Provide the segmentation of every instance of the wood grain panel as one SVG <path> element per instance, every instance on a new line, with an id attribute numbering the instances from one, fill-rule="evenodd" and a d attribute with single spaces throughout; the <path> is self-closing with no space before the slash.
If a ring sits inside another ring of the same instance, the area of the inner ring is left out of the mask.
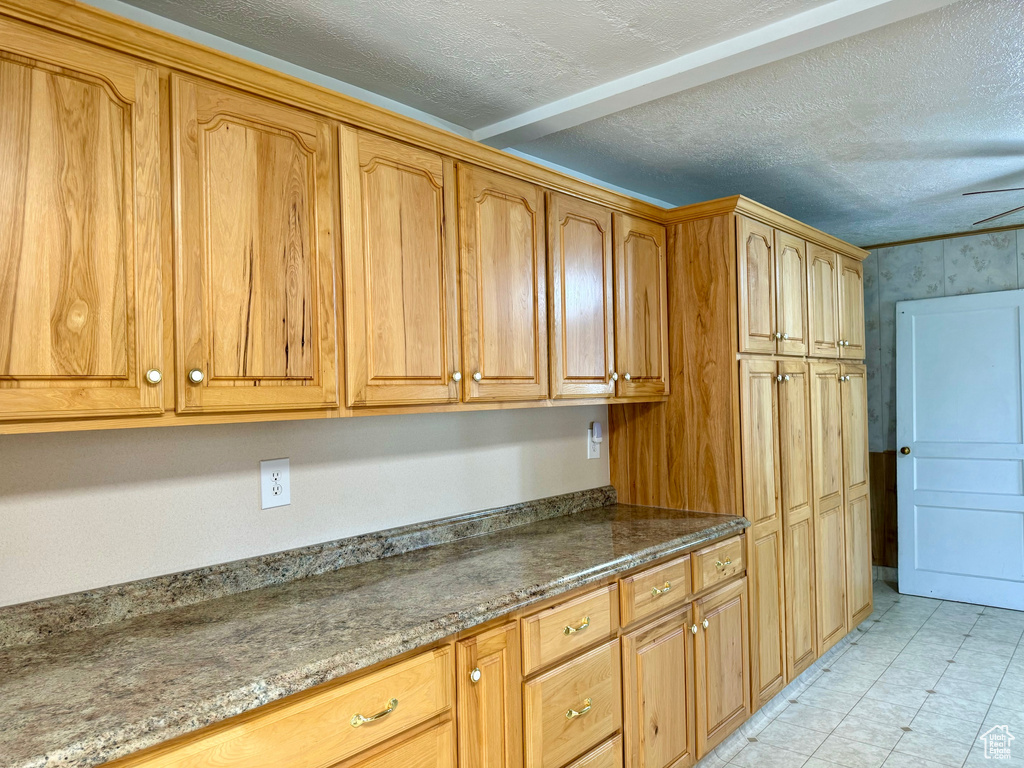
<path id="1" fill-rule="evenodd" d="M 6 419 L 160 413 L 164 388 L 143 378 L 148 369 L 162 370 L 161 187 L 159 129 L 159 77 L 156 68 L 5 19 L 0 19 L 0 141 L 5 153 L 0 169 L 0 414 Z"/>
<path id="2" fill-rule="evenodd" d="M 748 634 L 747 580 L 744 578 L 717 591 L 695 603 L 695 623 L 699 628 L 695 635 L 696 701 L 696 759 L 704 757 L 750 715 L 750 682 L 748 660 L 750 649 Z M 702 627 L 706 619 L 709 626 Z"/>
<path id="3" fill-rule="evenodd" d="M 774 231 L 772 227 L 744 216 L 736 216 L 737 238 L 739 337 L 739 352 L 774 353 L 777 347 L 775 334 L 778 330 L 776 319 L 776 272 L 774 254 Z"/>
<path id="4" fill-rule="evenodd" d="M 669 369 L 666 235 L 664 226 L 647 220 L 616 213 L 614 218 L 615 308 L 615 359 L 619 376 L 616 392 L 619 397 L 645 397 L 666 395 L 670 392 Z"/>
<path id="5" fill-rule="evenodd" d="M 548 260 L 550 335 L 551 397 L 574 397 L 613 396 L 616 389 L 611 375 L 615 372 L 614 343 L 615 338 L 612 257 L 612 210 L 579 199 L 548 192 L 547 201 Z"/>
<path id="6" fill-rule="evenodd" d="M 866 366 L 844 363 L 841 367 L 844 381 L 841 386 L 843 436 L 844 440 L 844 492 L 846 513 L 848 627 L 853 629 L 871 613 L 873 600 L 872 581 L 870 490 L 868 440 Z"/>
<path id="7" fill-rule="evenodd" d="M 691 605 L 654 624 L 622 637 L 624 730 L 627 764 L 632 768 L 673 768 L 691 764 L 694 760 L 695 744 L 694 682 L 693 677 L 693 613 Z"/>
<path id="8" fill-rule="evenodd" d="M 458 402 L 461 385 L 451 377 L 460 369 L 458 293 L 458 258 L 455 225 L 445 225 L 455 220 L 454 162 L 438 155 L 346 126 L 341 127 L 341 174 L 342 178 L 345 306 L 347 403 L 351 406 Z"/>
<path id="9" fill-rule="evenodd" d="M 546 268 L 544 236 L 544 201 L 542 189 L 514 178 L 460 163 L 458 170 L 463 326 L 463 357 L 467 375 L 463 396 L 468 400 L 516 400 L 545 399 L 548 393 Z"/>
<path id="10" fill-rule="evenodd" d="M 691 571 L 691 555 L 684 556 L 643 570 L 620 580 L 621 592 L 621 620 L 624 627 L 635 622 L 663 612 L 690 600 L 693 594 Z"/>
<path id="11" fill-rule="evenodd" d="M 338 382 L 336 337 L 334 224 L 336 216 L 333 126 L 323 118 L 176 75 L 172 79 L 176 200 L 176 288 L 179 390 L 178 410 L 184 412 L 310 408 L 337 406 Z M 189 380 L 188 373 L 194 369 L 203 372 L 201 384 Z"/>
<path id="12" fill-rule="evenodd" d="M 835 252 L 814 243 L 807 244 L 808 271 L 808 292 L 809 354 L 816 357 L 839 358 L 839 276 L 838 272 L 839 256 Z"/>
<path id="13" fill-rule="evenodd" d="M 665 404 L 630 403 L 609 406 L 609 454 L 611 482 L 616 488 L 620 502 L 640 505 L 683 507 L 668 493 L 668 485 L 672 479 L 667 465 L 674 452 L 665 437 Z"/>
<path id="14" fill-rule="evenodd" d="M 454 739 L 452 723 L 447 722 L 395 744 L 389 744 L 386 748 L 368 756 L 361 756 L 355 761 L 349 761 L 332 768 L 454 768 Z"/>
<path id="15" fill-rule="evenodd" d="M 565 768 L 623 768 L 623 745 L 621 736 L 617 735 L 604 743 L 569 765 Z"/>
<path id="16" fill-rule="evenodd" d="M 898 567 L 898 550 L 896 488 L 896 455 L 895 451 L 869 453 L 870 506 L 872 542 L 872 560 L 874 565 L 894 568 Z"/>
<path id="17" fill-rule="evenodd" d="M 775 230 L 776 297 L 777 331 L 782 335 L 778 342 L 778 353 L 784 355 L 803 356 L 807 354 L 808 348 L 807 273 L 806 245 L 803 240 L 780 230 Z"/>
<path id="18" fill-rule="evenodd" d="M 751 622 L 750 626 L 751 660 L 750 669 L 753 686 L 751 706 L 756 710 L 775 696 L 786 684 L 786 652 L 785 569 L 783 536 L 781 519 L 760 522 L 751 527 L 746 536 L 750 544 L 749 588 Z"/>
<path id="19" fill-rule="evenodd" d="M 746 569 L 747 558 L 745 553 L 746 542 L 744 537 L 736 537 L 704 548 L 692 554 L 691 558 L 693 566 L 693 592 L 698 593 L 743 573 Z"/>
<path id="20" fill-rule="evenodd" d="M 523 759 L 521 669 L 519 658 L 519 633 L 515 620 L 456 644 L 456 680 L 458 744 L 459 768 L 520 768 Z"/>
<path id="21" fill-rule="evenodd" d="M 601 641 L 605 640 L 616 632 L 619 626 L 619 586 L 614 584 L 595 591 L 585 593 L 526 617 L 522 621 L 523 670 L 527 675 Z"/>
<path id="22" fill-rule="evenodd" d="M 839 329 L 840 337 L 844 342 L 840 350 L 842 359 L 863 360 L 865 356 L 864 278 L 862 262 L 847 256 L 840 256 L 839 269 Z"/>
<path id="23" fill-rule="evenodd" d="M 777 366 L 773 360 L 745 359 L 739 363 L 742 398 L 740 405 L 743 460 L 744 514 L 752 523 L 778 519 L 781 511 L 778 418 L 776 391 Z"/>

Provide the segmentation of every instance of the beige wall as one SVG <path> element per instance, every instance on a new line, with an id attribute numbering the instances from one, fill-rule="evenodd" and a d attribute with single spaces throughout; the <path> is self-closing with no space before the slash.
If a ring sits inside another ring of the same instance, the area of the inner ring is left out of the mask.
<path id="1" fill-rule="evenodd" d="M 597 419 L 607 428 L 607 407 L 582 406 L 471 413 L 373 417 L 338 420 L 142 429 L 38 435 L 0 436 L 0 606 L 207 565 L 410 523 L 604 485 L 610 480 L 606 449 L 599 460 L 586 460 L 586 428 Z M 258 460 L 288 456 L 291 460 L 292 505 L 264 511 L 259 506 Z"/>

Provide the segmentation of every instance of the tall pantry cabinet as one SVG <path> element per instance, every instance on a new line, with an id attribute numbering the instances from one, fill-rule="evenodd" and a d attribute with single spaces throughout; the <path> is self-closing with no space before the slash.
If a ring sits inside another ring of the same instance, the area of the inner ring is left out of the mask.
<path id="1" fill-rule="evenodd" d="M 749 581 L 751 706 L 763 705 L 870 614 L 872 609 L 868 482 L 866 375 L 864 366 L 863 261 L 866 252 L 739 196 L 676 210 L 668 226 L 670 327 L 671 393 L 664 403 L 613 405 L 610 414 L 612 479 L 622 501 L 743 515 L 752 523 L 746 537 Z"/>

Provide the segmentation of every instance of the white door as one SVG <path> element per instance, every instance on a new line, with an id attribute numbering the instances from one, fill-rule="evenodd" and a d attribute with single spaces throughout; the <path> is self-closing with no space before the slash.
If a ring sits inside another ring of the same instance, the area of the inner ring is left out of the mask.
<path id="1" fill-rule="evenodd" d="M 897 303 L 897 468 L 899 565 L 899 588 L 904 593 L 1024 610 L 1024 435 L 1022 389 L 1023 290 L 903 302 Z"/>

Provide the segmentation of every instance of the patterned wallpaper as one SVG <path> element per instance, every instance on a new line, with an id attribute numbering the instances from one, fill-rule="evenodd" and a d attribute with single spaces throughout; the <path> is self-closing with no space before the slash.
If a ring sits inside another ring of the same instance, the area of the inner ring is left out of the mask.
<path id="1" fill-rule="evenodd" d="M 1024 228 L 995 233 L 954 237 L 941 240 L 876 249 L 865 261 L 865 292 L 870 451 L 895 450 L 896 414 L 895 345 L 895 305 L 896 301 L 1024 288 Z"/>

